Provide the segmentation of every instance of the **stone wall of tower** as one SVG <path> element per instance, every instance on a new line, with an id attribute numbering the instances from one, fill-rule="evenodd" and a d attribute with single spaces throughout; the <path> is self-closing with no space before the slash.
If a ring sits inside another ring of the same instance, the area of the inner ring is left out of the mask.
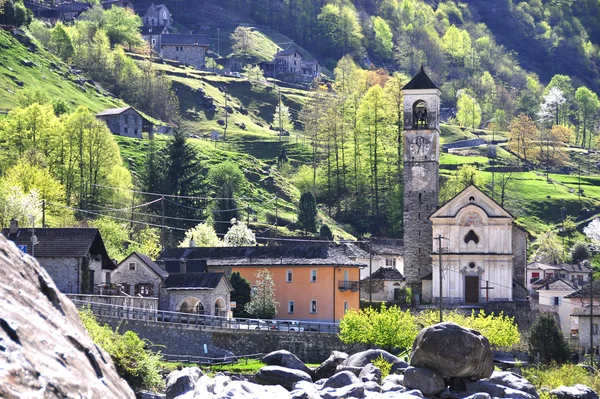
<path id="1" fill-rule="evenodd" d="M 404 182 L 405 186 L 404 197 L 404 243 L 405 247 L 404 260 L 404 272 L 408 286 L 416 293 L 421 294 L 421 278 L 432 272 L 432 262 L 431 258 L 432 248 L 432 224 L 428 217 L 437 209 L 438 203 L 438 162 L 405 162 L 404 171 Z M 411 169 L 416 166 L 428 170 L 432 180 L 432 184 L 420 190 L 414 190 L 424 183 L 415 181 L 416 177 Z"/>

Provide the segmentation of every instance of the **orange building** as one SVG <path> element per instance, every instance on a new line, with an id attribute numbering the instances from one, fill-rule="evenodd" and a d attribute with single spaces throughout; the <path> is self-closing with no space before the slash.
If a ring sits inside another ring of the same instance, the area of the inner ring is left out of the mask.
<path id="1" fill-rule="evenodd" d="M 352 260 L 346 255 L 346 247 L 342 245 L 330 245 L 319 243 L 300 244 L 292 243 L 278 246 L 179 248 L 168 249 L 161 257 L 167 262 L 205 263 L 207 272 L 222 272 L 227 275 L 237 271 L 248 280 L 253 288 L 256 286 L 256 275 L 259 270 L 266 268 L 273 274 L 276 300 L 279 304 L 276 319 L 307 320 L 329 322 L 338 321 L 349 308 L 359 309 L 360 296 L 360 268 L 367 266 Z"/>

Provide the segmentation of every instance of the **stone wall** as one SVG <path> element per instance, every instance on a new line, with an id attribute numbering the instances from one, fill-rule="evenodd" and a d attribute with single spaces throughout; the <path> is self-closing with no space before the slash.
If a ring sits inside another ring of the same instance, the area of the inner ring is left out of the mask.
<path id="1" fill-rule="evenodd" d="M 160 286 L 163 282 L 162 278 L 153 271 L 136 255 L 132 254 L 119 264 L 118 268 L 111 273 L 111 283 L 118 284 L 128 284 L 130 287 L 130 292 L 125 293 L 129 295 L 134 295 L 133 291 L 136 284 L 153 284 L 153 296 L 158 296 Z M 135 264 L 135 270 L 130 270 L 130 263 Z"/>
<path id="2" fill-rule="evenodd" d="M 68 294 L 67 297 L 72 300 L 76 300 L 110 305 L 138 308 L 156 310 L 158 307 L 158 298 L 140 297 L 121 296 L 103 295 L 95 295 L 73 294 Z"/>
<path id="3" fill-rule="evenodd" d="M 59 291 L 63 293 L 80 293 L 80 285 L 79 258 L 56 258 L 36 258 L 40 264 L 48 273 L 52 278 Z"/>
<path id="4" fill-rule="evenodd" d="M 167 59 L 176 60 L 186 64 L 192 65 L 199 69 L 205 68 L 205 53 L 206 51 L 204 47 L 196 45 L 188 46 L 165 45 L 161 44 L 161 56 Z"/>
<path id="5" fill-rule="evenodd" d="M 168 354 L 213 357 L 223 357 L 228 350 L 237 356 L 260 353 L 267 353 L 284 348 L 294 353 L 303 361 L 307 363 L 319 363 L 328 358 L 332 350 L 339 350 L 349 353 L 354 353 L 369 348 L 365 345 L 359 344 L 348 345 L 341 342 L 336 334 L 284 332 L 259 330 L 200 330 L 175 324 L 164 326 L 149 324 L 142 321 L 106 319 L 100 318 L 102 322 L 108 323 L 113 328 L 119 327 L 120 331 L 131 330 L 154 344 L 153 350 Z M 204 352 L 205 343 L 209 353 Z"/>

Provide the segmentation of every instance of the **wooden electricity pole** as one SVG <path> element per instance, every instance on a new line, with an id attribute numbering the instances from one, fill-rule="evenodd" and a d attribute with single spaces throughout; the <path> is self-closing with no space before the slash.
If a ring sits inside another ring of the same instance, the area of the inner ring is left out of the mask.
<path id="1" fill-rule="evenodd" d="M 439 268 L 439 322 L 442 323 L 443 321 L 443 314 L 442 289 L 442 281 L 443 277 L 442 268 L 442 244 L 441 246 L 442 239 L 445 239 L 445 237 L 442 237 L 440 233 L 438 236 L 433 239 L 438 240 L 438 246 Z"/>

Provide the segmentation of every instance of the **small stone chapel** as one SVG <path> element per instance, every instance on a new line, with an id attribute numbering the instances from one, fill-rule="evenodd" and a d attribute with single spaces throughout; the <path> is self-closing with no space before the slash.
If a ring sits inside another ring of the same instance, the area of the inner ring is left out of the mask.
<path id="1" fill-rule="evenodd" d="M 514 217 L 491 198 L 474 186 L 468 187 L 441 207 L 438 206 L 439 188 L 440 131 L 439 123 L 441 92 L 422 69 L 404 88 L 404 133 L 403 137 L 404 157 L 404 241 L 405 245 L 404 268 L 407 284 L 413 291 L 417 303 L 439 302 L 441 284 L 442 302 L 453 305 L 475 305 L 495 301 L 512 301 L 525 298 L 526 288 L 525 281 L 527 232 L 514 224 Z M 442 270 L 440 283 L 440 245 L 442 249 L 441 263 Z"/>

